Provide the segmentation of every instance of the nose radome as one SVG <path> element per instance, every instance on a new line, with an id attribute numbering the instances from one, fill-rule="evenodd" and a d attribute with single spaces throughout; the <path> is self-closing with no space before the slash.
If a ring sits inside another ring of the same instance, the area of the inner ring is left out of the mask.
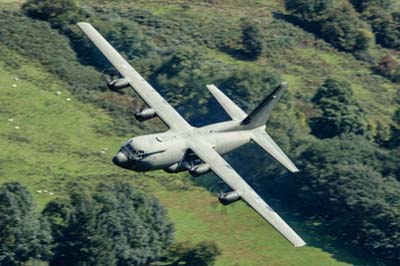
<path id="1" fill-rule="evenodd" d="M 125 164 L 128 160 L 126 156 L 122 152 L 118 152 L 113 158 L 113 163 L 119 166 L 121 166 Z"/>

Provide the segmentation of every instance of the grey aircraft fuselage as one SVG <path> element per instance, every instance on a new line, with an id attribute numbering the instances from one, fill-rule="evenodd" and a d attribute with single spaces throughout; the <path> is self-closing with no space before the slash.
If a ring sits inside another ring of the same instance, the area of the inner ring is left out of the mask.
<path id="1" fill-rule="evenodd" d="M 215 150 L 222 155 L 232 151 L 250 142 L 251 142 L 251 133 L 258 130 L 265 131 L 265 125 L 255 129 L 235 131 L 226 131 L 239 125 L 235 120 L 212 124 L 198 128 L 192 127 L 192 131 L 182 132 L 175 132 L 169 130 L 165 132 L 140 136 L 129 139 L 126 143 L 122 145 L 119 151 L 113 158 L 113 163 L 123 168 L 139 172 L 149 171 L 162 169 L 168 172 L 177 172 L 189 170 L 194 165 L 188 165 L 187 156 L 187 151 L 190 147 L 186 144 L 186 140 L 191 139 L 201 138 L 212 144 Z"/>

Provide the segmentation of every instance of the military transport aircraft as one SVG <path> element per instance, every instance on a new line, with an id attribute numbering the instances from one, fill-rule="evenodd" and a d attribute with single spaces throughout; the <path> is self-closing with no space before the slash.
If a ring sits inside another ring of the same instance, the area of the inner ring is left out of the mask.
<path id="1" fill-rule="evenodd" d="M 299 172 L 296 167 L 266 132 L 265 125 L 274 106 L 287 88 L 287 83 L 282 83 L 268 96 L 248 115 L 214 85 L 206 86 L 231 118 L 232 120 L 200 127 L 193 127 L 113 48 L 90 23 L 79 22 L 78 26 L 123 77 L 107 82 L 108 87 L 115 91 L 130 87 L 142 98 L 149 108 L 136 112 L 135 117 L 140 121 L 158 117 L 168 126 L 169 130 L 161 133 L 135 137 L 127 141 L 120 149 L 113 159 L 114 164 L 133 171 L 147 171 L 161 169 L 173 173 L 187 170 L 192 176 L 198 176 L 212 171 L 219 176 L 233 191 L 219 195 L 219 200 L 222 204 L 226 205 L 242 199 L 296 247 L 304 246 L 305 242 L 296 233 L 239 175 L 221 156 L 239 147 L 252 141 L 258 144 L 267 152 L 292 172 Z"/>

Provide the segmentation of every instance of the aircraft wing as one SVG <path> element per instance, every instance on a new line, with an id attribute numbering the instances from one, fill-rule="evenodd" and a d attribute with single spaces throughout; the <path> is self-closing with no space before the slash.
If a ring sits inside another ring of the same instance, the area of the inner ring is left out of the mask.
<path id="1" fill-rule="evenodd" d="M 108 60 L 129 83 L 130 85 L 149 107 L 155 110 L 160 119 L 172 130 L 181 131 L 190 129 L 191 127 L 179 113 L 155 90 L 132 66 L 110 45 L 92 25 L 88 23 L 81 22 L 77 24 L 80 28 L 94 44 Z"/>
<path id="2" fill-rule="evenodd" d="M 196 138 L 195 140 L 189 140 L 189 146 L 194 153 L 204 162 L 210 165 L 212 171 L 229 185 L 234 190 L 240 195 L 242 199 L 256 211 L 260 215 L 266 220 L 281 234 L 296 247 L 300 247 L 306 244 L 288 224 L 263 200 L 242 178 L 213 148 L 212 145 L 200 139 Z"/>

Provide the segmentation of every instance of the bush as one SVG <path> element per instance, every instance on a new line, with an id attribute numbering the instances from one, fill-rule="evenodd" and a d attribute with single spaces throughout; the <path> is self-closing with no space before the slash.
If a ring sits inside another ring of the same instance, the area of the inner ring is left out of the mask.
<path id="1" fill-rule="evenodd" d="M 163 265 L 168 266 L 192 265 L 199 266 L 209 266 L 214 265 L 215 259 L 221 252 L 214 242 L 206 242 L 204 241 L 194 245 L 186 242 L 182 243 L 178 243 L 170 246 L 167 252 L 167 256 L 163 260 Z"/>
<path id="2" fill-rule="evenodd" d="M 400 82 L 400 63 L 395 57 L 390 55 L 385 55 L 387 56 L 382 57 L 378 65 L 374 69 L 376 73 L 385 77 L 393 81 L 394 82 Z"/>
<path id="3" fill-rule="evenodd" d="M 248 20 L 244 20 L 241 25 L 242 31 L 242 40 L 243 50 L 242 52 L 244 56 L 250 59 L 255 59 L 259 57 L 262 53 L 263 51 L 263 44 L 260 27 L 254 22 Z"/>
<path id="4" fill-rule="evenodd" d="M 393 4 L 393 0 L 350 0 L 350 1 L 352 4 L 357 10 L 357 11 L 362 12 L 366 10 L 368 8 L 372 6 L 380 7 L 384 9 L 384 10 L 388 10 L 392 5 Z"/>
<path id="5" fill-rule="evenodd" d="M 364 111 L 353 97 L 351 86 L 349 83 L 332 79 L 328 79 L 324 83 L 317 91 L 312 100 L 315 106 L 319 108 L 321 112 L 319 116 L 315 117 L 310 120 L 310 126 L 314 135 L 320 138 L 329 138 L 349 133 L 366 136 L 369 136 L 367 124 Z"/>

